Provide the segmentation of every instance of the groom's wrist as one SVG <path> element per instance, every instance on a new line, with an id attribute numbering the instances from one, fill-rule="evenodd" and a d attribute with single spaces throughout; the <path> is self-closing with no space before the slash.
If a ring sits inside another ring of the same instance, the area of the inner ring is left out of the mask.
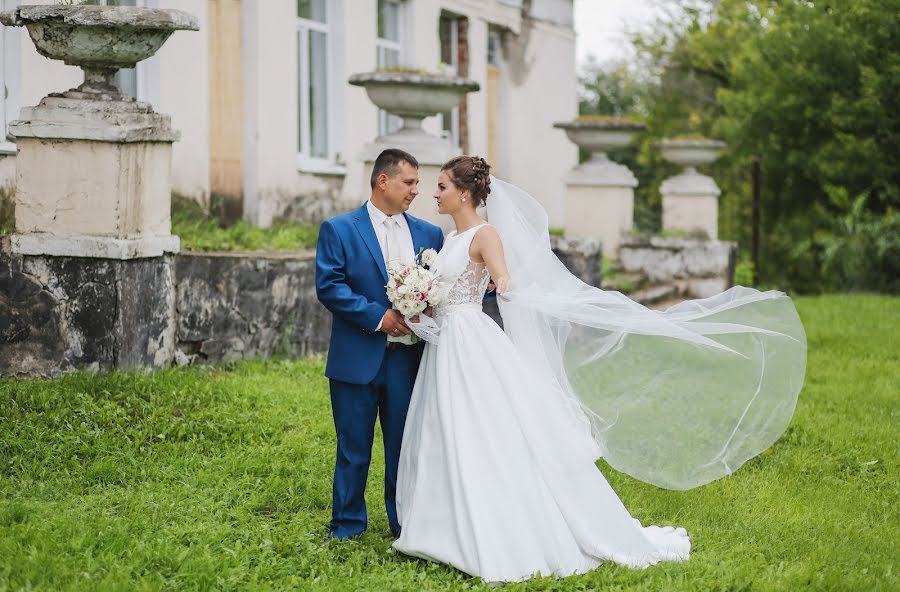
<path id="1" fill-rule="evenodd" d="M 376 333 L 383 330 L 382 329 L 385 321 L 391 309 L 387 308 L 383 312 L 381 317 L 372 333 Z"/>

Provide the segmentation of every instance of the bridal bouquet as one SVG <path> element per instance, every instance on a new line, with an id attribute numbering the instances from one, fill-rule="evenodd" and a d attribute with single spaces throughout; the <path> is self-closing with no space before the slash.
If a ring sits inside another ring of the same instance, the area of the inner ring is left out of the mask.
<path id="1" fill-rule="evenodd" d="M 427 317 L 422 318 L 417 322 L 411 322 L 412 318 L 417 316 L 427 308 L 439 304 L 442 295 L 441 286 L 435 275 L 429 268 L 437 255 L 435 249 L 427 249 L 420 252 L 413 263 L 405 263 L 393 260 L 387 269 L 389 280 L 386 286 L 388 298 L 394 308 L 401 313 L 414 333 L 410 338 L 421 337 L 427 339 L 426 335 L 421 334 L 423 326 L 429 328 L 433 325 L 436 329 L 434 321 Z M 418 339 L 410 339 L 408 343 L 415 343 Z"/>

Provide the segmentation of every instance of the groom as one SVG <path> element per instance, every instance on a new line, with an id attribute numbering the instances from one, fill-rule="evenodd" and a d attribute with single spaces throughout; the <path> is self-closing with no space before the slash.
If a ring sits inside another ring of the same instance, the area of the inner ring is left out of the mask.
<path id="1" fill-rule="evenodd" d="M 331 337 L 325 374 L 330 379 L 330 392 L 337 439 L 337 454 L 333 485 L 332 519 L 329 528 L 329 535 L 343 540 L 361 533 L 367 529 L 365 489 L 373 442 L 376 416 L 380 416 L 385 452 L 385 501 L 390 528 L 395 538 L 400 534 L 395 498 L 400 449 L 408 407 L 424 344 L 407 345 L 411 332 L 398 312 L 392 309 L 385 288 L 387 281 L 386 262 L 397 259 L 411 263 L 421 249 L 440 249 L 443 239 L 442 229 L 405 213 L 418 194 L 418 161 L 403 150 L 387 149 L 376 158 L 371 176 L 372 196 L 359 209 L 335 217 L 322 224 L 318 240 L 316 262 L 316 288 L 318 298 L 333 315 Z"/>

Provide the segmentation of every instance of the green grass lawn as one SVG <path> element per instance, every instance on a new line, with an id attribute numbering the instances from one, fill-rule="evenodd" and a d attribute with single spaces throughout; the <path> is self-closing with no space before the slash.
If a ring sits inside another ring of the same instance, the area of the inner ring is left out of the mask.
<path id="1" fill-rule="evenodd" d="M 447 567 L 407 559 L 392 552 L 381 494 L 383 464 L 378 444 L 369 483 L 370 530 L 359 541 L 322 544 L 330 509 L 334 437 L 322 360 L 253 362 L 222 369 L 187 368 L 156 373 L 74 374 L 55 381 L 0 381 L 0 590 L 27 589 L 135 590 L 282 589 L 397 590 L 488 589 L 481 582 Z M 810 361 L 806 384 L 789 432 L 771 449 L 732 476 L 690 492 L 662 491 L 602 467 L 633 515 L 648 523 L 684 525 L 693 536 L 693 555 L 687 564 L 662 564 L 639 572 L 608 564 L 587 575 L 558 580 L 546 579 L 505 587 L 511 590 L 900 590 L 900 538 L 898 465 L 900 334 L 900 299 L 870 296 L 830 296 L 797 299 L 809 335 Z"/>

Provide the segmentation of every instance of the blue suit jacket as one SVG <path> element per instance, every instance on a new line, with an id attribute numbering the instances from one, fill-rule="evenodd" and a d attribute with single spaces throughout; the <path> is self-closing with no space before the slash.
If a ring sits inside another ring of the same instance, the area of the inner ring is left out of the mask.
<path id="1" fill-rule="evenodd" d="M 382 363 L 385 352 L 387 335 L 375 329 L 391 305 L 386 295 L 387 273 L 381 250 L 365 204 L 361 208 L 332 218 L 321 225 L 318 239 L 316 261 L 316 289 L 318 298 L 333 315 L 332 329 L 325 375 L 332 379 L 355 384 L 367 384 L 374 379 Z M 440 228 L 423 220 L 404 214 L 408 223 L 415 252 L 426 248 L 441 249 L 444 235 Z"/>

